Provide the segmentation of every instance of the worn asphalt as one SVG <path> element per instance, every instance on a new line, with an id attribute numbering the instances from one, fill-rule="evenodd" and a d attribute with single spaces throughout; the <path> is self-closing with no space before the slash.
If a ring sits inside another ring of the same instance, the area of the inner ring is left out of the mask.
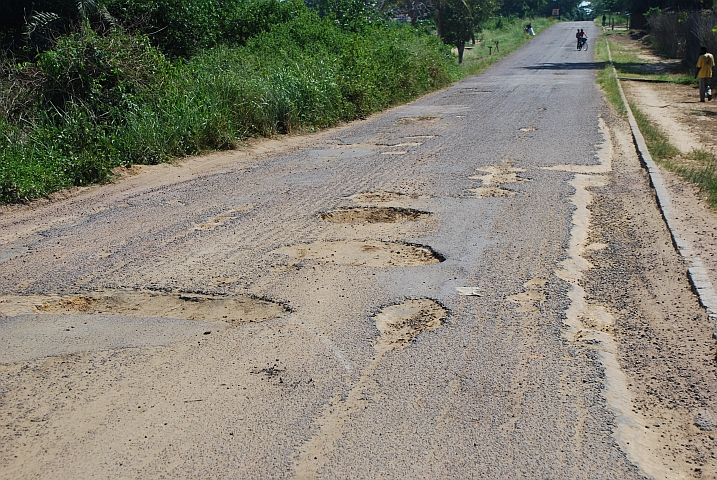
<path id="1" fill-rule="evenodd" d="M 291 147 L 253 156 L 250 151 L 218 155 L 200 163 L 162 167 L 162 178 L 147 173 L 50 202 L 5 209 L 0 218 L 0 335 L 0 399 L 0 478 L 545 478 L 556 479 L 709 478 L 715 472 L 710 423 L 714 424 L 714 348 L 706 316 L 690 290 L 684 267 L 671 245 L 647 180 L 626 138 L 627 125 L 610 110 L 596 84 L 592 41 L 600 33 L 591 22 L 558 23 L 480 75 L 369 119 L 307 137 Z M 581 26 L 590 36 L 590 51 L 576 51 L 574 33 Z"/>

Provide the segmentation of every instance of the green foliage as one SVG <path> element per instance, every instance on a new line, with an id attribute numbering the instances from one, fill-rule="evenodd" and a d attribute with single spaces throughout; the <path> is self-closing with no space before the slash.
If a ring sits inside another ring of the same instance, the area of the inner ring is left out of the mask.
<path id="1" fill-rule="evenodd" d="M 323 17 L 327 17 L 333 19 L 343 29 L 355 32 L 372 25 L 375 25 L 384 21 L 385 19 L 377 7 L 376 4 L 369 0 L 317 0 L 315 5 L 319 13 Z"/>
<path id="2" fill-rule="evenodd" d="M 500 12 L 502 16 L 516 16 L 520 18 L 525 18 L 550 14 L 547 10 L 548 0 L 525 0 L 523 1 L 514 1 L 502 2 Z"/>
<path id="3" fill-rule="evenodd" d="M 101 36 L 89 29 L 61 38 L 54 48 L 38 56 L 36 62 L 4 67 L 7 74 L 0 81 L 0 202 L 16 201 L 41 196 L 61 188 L 111 180 L 113 167 L 135 163 L 151 164 L 208 150 L 232 148 L 247 137 L 316 129 L 363 116 L 448 84 L 457 73 L 449 50 L 435 37 L 406 26 L 393 26 L 386 23 L 367 24 L 357 31 L 341 28 L 333 17 L 320 18 L 317 13 L 298 4 L 270 5 L 269 0 L 259 0 L 265 4 L 253 5 L 254 13 L 265 7 L 275 14 L 278 24 L 247 22 L 242 30 L 247 37 L 241 46 L 220 45 L 187 59 L 170 63 L 144 35 L 129 35 L 118 29 Z"/>
<path id="4" fill-rule="evenodd" d="M 439 37 L 448 45 L 457 46 L 459 63 L 462 62 L 465 43 L 473 37 L 476 31 L 480 31 L 481 27 L 498 7 L 496 0 L 437 0 L 435 18 Z"/>
<path id="5" fill-rule="evenodd" d="M 152 39 L 165 54 L 172 56 L 190 56 L 216 44 L 218 36 L 221 32 L 220 27 L 221 10 L 220 5 L 233 6 L 236 2 L 229 0 L 225 2 L 217 2 L 213 0 L 106 0 L 108 11 L 122 23 L 130 28 L 136 28 L 146 34 L 152 33 Z"/>
<path id="6" fill-rule="evenodd" d="M 107 36 L 100 36 L 88 28 L 79 33 L 71 34 L 60 39 L 55 48 L 38 56 L 35 66 L 42 72 L 44 79 L 41 91 L 44 105 L 63 112 L 67 103 L 84 106 L 90 116 L 100 116 L 112 114 L 114 109 L 131 109 L 137 100 L 136 95 L 149 87 L 154 81 L 157 75 L 168 67 L 163 56 L 152 47 L 146 37 L 128 35 L 118 29 L 112 30 Z"/>
<path id="7" fill-rule="evenodd" d="M 238 1 L 229 9 L 226 3 L 220 19 L 220 38 L 224 43 L 233 44 L 245 44 L 248 39 L 267 31 L 277 25 L 283 24 L 306 13 L 306 9 L 302 0 L 288 0 L 284 1 L 270 0 L 255 0 L 251 1 Z"/>

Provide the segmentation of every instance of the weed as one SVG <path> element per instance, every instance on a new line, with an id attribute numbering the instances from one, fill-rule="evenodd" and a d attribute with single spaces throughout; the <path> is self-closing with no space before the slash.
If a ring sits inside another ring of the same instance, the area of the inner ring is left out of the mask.
<path id="1" fill-rule="evenodd" d="M 647 144 L 650 154 L 656 162 L 665 161 L 679 155 L 680 151 L 670 143 L 668 137 L 660 128 L 650 121 L 648 117 L 634 104 L 630 104 L 630 107 L 641 132 Z"/>
<path id="2" fill-rule="evenodd" d="M 605 67 L 597 73 L 597 82 L 602 88 L 605 96 L 621 116 L 625 117 L 627 112 L 619 90 L 617 78 L 614 71 L 609 62 L 608 49 L 608 42 L 602 35 L 594 45 L 595 53 L 595 60 L 604 62 Z"/>

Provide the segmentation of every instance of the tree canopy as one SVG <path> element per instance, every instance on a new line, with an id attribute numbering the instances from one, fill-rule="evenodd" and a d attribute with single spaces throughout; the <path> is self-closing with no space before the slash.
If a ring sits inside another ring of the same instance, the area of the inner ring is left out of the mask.
<path id="1" fill-rule="evenodd" d="M 654 8 L 661 9 L 668 9 L 682 11 L 688 11 L 714 8 L 713 0 L 590 0 L 590 6 L 595 14 L 600 14 L 610 12 L 614 12 L 645 13 Z"/>

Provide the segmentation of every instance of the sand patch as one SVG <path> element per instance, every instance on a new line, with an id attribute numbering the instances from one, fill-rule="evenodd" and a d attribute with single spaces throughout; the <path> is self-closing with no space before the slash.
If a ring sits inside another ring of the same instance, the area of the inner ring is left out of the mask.
<path id="1" fill-rule="evenodd" d="M 479 198 L 483 198 L 504 197 L 516 195 L 518 193 L 503 186 L 505 185 L 525 182 L 529 180 L 524 178 L 519 177 L 518 174 L 526 171 L 524 169 L 513 167 L 508 162 L 504 164 L 485 167 L 481 167 L 479 173 L 470 177 L 472 179 L 481 181 L 481 186 L 472 189 L 468 189 L 468 192 L 473 194 Z"/>
<path id="2" fill-rule="evenodd" d="M 228 210 L 212 217 L 204 223 L 196 224 L 194 228 L 196 230 L 212 230 L 223 225 L 239 216 L 239 214 L 247 212 L 254 208 L 253 204 L 247 205 Z"/>
<path id="3" fill-rule="evenodd" d="M 540 305 L 547 299 L 543 290 L 548 280 L 536 277 L 530 280 L 523 285 L 526 289 L 524 292 L 518 293 L 507 297 L 510 301 L 518 304 L 517 312 L 526 313 L 531 313 L 538 312 Z"/>
<path id="4" fill-rule="evenodd" d="M 428 116 L 420 116 L 418 117 L 404 117 L 397 120 L 397 123 L 402 124 L 408 124 L 420 122 L 434 122 L 440 119 L 440 117 Z"/>

